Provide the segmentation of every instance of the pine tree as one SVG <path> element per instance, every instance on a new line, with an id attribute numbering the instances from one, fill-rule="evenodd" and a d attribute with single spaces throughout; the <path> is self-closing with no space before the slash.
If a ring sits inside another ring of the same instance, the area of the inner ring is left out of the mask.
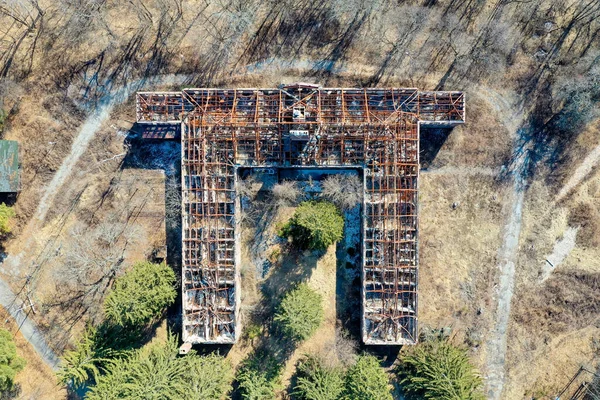
<path id="1" fill-rule="evenodd" d="M 17 349 L 10 332 L 5 329 L 0 328 L 0 392 L 11 390 L 13 387 L 16 374 L 22 370 L 26 364 L 25 360 L 17 355 Z"/>
<path id="2" fill-rule="evenodd" d="M 99 377 L 96 386 L 92 387 L 85 399 L 90 400 L 136 399 L 153 400 L 173 400 L 177 399 L 204 400 L 215 400 L 225 398 L 231 387 L 231 382 L 233 375 L 231 365 L 218 355 L 199 356 L 193 351 L 182 357 L 178 356 L 177 338 L 170 336 L 166 342 L 153 344 L 146 348 L 133 352 L 131 357 L 117 360 L 107 368 L 107 374 Z"/>
<path id="3" fill-rule="evenodd" d="M 275 398 L 275 392 L 281 388 L 281 378 L 282 366 L 272 355 L 265 351 L 260 351 L 253 354 L 242 363 L 237 375 L 237 380 L 239 384 L 240 394 L 244 400 L 271 400 Z"/>
<path id="4" fill-rule="evenodd" d="M 335 400 L 339 399 L 344 389 L 344 382 L 343 373 L 342 368 L 326 367 L 323 360 L 317 357 L 308 355 L 305 359 L 300 361 L 297 367 L 297 377 L 296 384 L 294 388 L 294 397 L 300 400 Z"/>
<path id="5" fill-rule="evenodd" d="M 132 269 L 123 276 L 117 279 L 114 287 L 105 300 L 104 307 L 106 317 L 115 324 L 122 326 L 143 326 L 159 316 L 168 305 L 172 304 L 176 297 L 175 285 L 176 279 L 173 270 L 165 264 L 155 264 L 147 262 L 141 262 L 134 265 Z"/>
<path id="6" fill-rule="evenodd" d="M 378 360 L 373 356 L 367 355 L 363 355 L 358 358 L 356 363 L 348 369 L 345 379 L 345 394 L 344 398 L 347 400 L 392 400 L 392 396 L 390 392 L 391 388 L 387 374 L 381 367 Z"/>
<path id="7" fill-rule="evenodd" d="M 344 219 L 337 208 L 334 204 L 324 201 L 308 201 L 300 204 L 291 219 L 281 230 L 280 235 L 292 237 L 293 241 L 300 249 L 319 250 L 325 250 L 332 244 L 340 240 L 343 236 Z"/>
<path id="8" fill-rule="evenodd" d="M 284 336 L 295 341 L 300 341 L 308 339 L 314 333 L 321 323 L 323 319 L 323 315 L 322 296 L 303 283 L 298 286 L 287 293 L 280 304 L 276 313 L 274 319 Z"/>
<path id="9" fill-rule="evenodd" d="M 7 235 L 11 231 L 9 222 L 11 218 L 12 218 L 16 215 L 14 210 L 12 207 L 8 206 L 4 203 L 0 203 L 0 235 Z"/>
<path id="10" fill-rule="evenodd" d="M 60 382 L 66 385 L 71 385 L 76 388 L 81 387 L 86 384 L 97 380 L 100 375 L 111 362 L 111 360 L 125 353 L 110 348 L 105 346 L 103 338 L 99 336 L 98 331 L 94 328 L 88 327 L 82 337 L 73 350 L 67 351 L 62 358 L 61 369 L 57 374 Z"/>
<path id="11" fill-rule="evenodd" d="M 481 390 L 482 380 L 471 363 L 466 350 L 454 346 L 446 340 L 437 339 L 432 341 L 422 343 L 411 349 L 401 357 L 401 364 L 398 371 L 401 385 L 407 398 L 412 399 L 461 400 L 483 400 L 484 397 Z"/>

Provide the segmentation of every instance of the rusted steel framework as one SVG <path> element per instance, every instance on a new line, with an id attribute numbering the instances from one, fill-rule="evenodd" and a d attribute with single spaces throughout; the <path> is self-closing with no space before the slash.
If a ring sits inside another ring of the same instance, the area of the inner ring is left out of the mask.
<path id="1" fill-rule="evenodd" d="M 362 167 L 364 172 L 362 300 L 363 304 L 362 332 L 365 344 L 411 344 L 417 342 L 418 221 L 419 125 L 425 124 L 443 127 L 463 123 L 465 114 L 464 97 L 461 92 L 420 92 L 416 89 L 381 89 L 323 88 L 307 84 L 296 84 L 276 89 L 188 89 L 174 93 L 137 93 L 137 117 L 139 123 L 181 122 L 183 199 L 183 340 L 194 343 L 234 343 L 239 336 L 238 246 L 239 200 L 236 194 L 236 167 L 270 167 L 293 166 L 302 167 L 341 166 Z"/>

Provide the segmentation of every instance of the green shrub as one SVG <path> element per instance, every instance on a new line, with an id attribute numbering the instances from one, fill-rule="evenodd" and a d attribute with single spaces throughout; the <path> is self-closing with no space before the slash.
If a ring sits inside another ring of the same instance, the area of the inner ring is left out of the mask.
<path id="1" fill-rule="evenodd" d="M 247 339 L 252 341 L 260 336 L 262 332 L 262 328 L 260 325 L 256 324 L 248 324 L 244 329 L 245 335 Z"/>
<path id="2" fill-rule="evenodd" d="M 271 400 L 275 398 L 275 392 L 281 388 L 281 377 L 282 365 L 273 357 L 265 352 L 260 352 L 254 354 L 243 363 L 238 372 L 237 379 L 241 396 L 245 400 Z"/>
<path id="3" fill-rule="evenodd" d="M 15 216 L 15 212 L 13 207 L 8 206 L 4 203 L 0 203 L 0 234 L 5 235 L 11 232 L 9 221 Z"/>
<path id="4" fill-rule="evenodd" d="M 325 250 L 333 243 L 341 240 L 343 233 L 344 220 L 339 211 L 334 204 L 323 201 L 310 201 L 301 203 L 288 223 L 284 226 L 280 232 L 281 236 L 292 237 L 294 244 L 301 249 L 320 250 Z"/>
<path id="5" fill-rule="evenodd" d="M 321 323 L 323 319 L 323 315 L 322 296 L 313 290 L 309 288 L 307 284 L 300 284 L 285 295 L 273 319 L 285 337 L 295 341 L 300 341 L 308 339 L 314 333 Z"/>
<path id="6" fill-rule="evenodd" d="M 161 314 L 165 307 L 173 303 L 176 297 L 176 293 L 174 285 L 176 281 L 175 275 L 171 268 L 164 264 L 155 264 L 148 262 L 141 262 L 134 265 L 132 269 L 123 276 L 117 279 L 114 287 L 105 300 L 104 306 L 106 317 L 115 324 L 122 326 L 142 326 L 148 323 Z"/>
<path id="7" fill-rule="evenodd" d="M 345 379 L 345 399 L 350 400 L 392 400 L 392 396 L 390 391 L 391 387 L 387 374 L 381 367 L 378 360 L 374 356 L 364 355 L 359 357 L 357 361 L 347 372 Z"/>
<path id="8" fill-rule="evenodd" d="M 297 377 L 296 384 L 294 388 L 294 397 L 300 400 L 336 400 L 340 398 L 344 390 L 344 384 L 343 371 L 338 368 L 325 367 L 322 360 L 314 356 L 308 356 L 297 365 Z"/>
<path id="9" fill-rule="evenodd" d="M 26 364 L 25 360 L 17 355 L 16 347 L 12 336 L 8 330 L 0 328 L 0 392 L 8 391 L 12 389 L 14 384 L 14 379 L 17 373 L 24 369 Z"/>
<path id="10" fill-rule="evenodd" d="M 482 392 L 482 380 L 471 363 L 466 350 L 457 347 L 445 340 L 435 340 L 428 342 L 424 342 L 409 350 L 405 355 L 401 356 L 401 362 L 398 372 L 401 386 L 407 398 L 412 399 L 466 400 L 480 400 L 484 399 Z"/>
<path id="11" fill-rule="evenodd" d="M 166 342 L 154 344 L 144 349 L 135 351 L 132 356 L 128 358 L 115 360 L 107 369 L 107 374 L 99 377 L 96 386 L 92 387 L 86 397 L 87 400 L 132 399 L 173 399 L 212 400 L 225 398 L 231 387 L 231 382 L 233 375 L 231 365 L 218 355 L 198 356 L 193 351 L 182 357 L 178 357 L 178 349 L 176 337 L 170 336 Z"/>

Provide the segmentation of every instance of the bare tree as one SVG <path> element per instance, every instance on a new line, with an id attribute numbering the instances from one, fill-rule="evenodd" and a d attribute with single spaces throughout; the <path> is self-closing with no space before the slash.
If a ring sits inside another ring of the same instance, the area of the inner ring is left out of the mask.
<path id="1" fill-rule="evenodd" d="M 245 197 L 251 200 L 255 199 L 262 185 L 262 184 L 255 179 L 254 175 L 252 175 L 247 178 L 238 182 L 238 192 L 240 196 Z"/>
<path id="2" fill-rule="evenodd" d="M 70 232 L 69 239 L 61 244 L 57 260 L 61 265 L 56 269 L 54 274 L 59 296 L 55 305 L 92 312 L 91 318 L 99 316 L 97 304 L 101 303 L 103 296 L 124 267 L 125 252 L 128 246 L 136 243 L 143 235 L 136 225 L 129 225 L 125 223 L 108 221 L 91 228 L 84 225 L 77 225 Z"/>
<path id="3" fill-rule="evenodd" d="M 182 200 L 181 189 L 181 182 L 177 179 L 166 176 L 165 195 L 165 215 L 167 220 L 175 223 L 175 225 L 180 223 L 179 219 L 181 215 Z"/>
<path id="4" fill-rule="evenodd" d="M 272 192 L 275 202 L 275 206 L 287 206 L 294 205 L 298 200 L 301 194 L 301 191 L 298 187 L 297 183 L 293 181 L 284 181 L 273 186 Z"/>
<path id="5" fill-rule="evenodd" d="M 322 183 L 322 193 L 323 197 L 335 204 L 342 210 L 347 210 L 353 208 L 362 201 L 363 195 L 363 186 L 360 178 L 356 175 L 337 174 L 328 176 Z"/>

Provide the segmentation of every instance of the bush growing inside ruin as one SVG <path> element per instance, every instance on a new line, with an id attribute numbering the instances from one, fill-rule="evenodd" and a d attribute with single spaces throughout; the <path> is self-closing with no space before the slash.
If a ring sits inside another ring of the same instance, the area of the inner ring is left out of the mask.
<path id="1" fill-rule="evenodd" d="M 299 362 L 297 369 L 297 377 L 294 389 L 294 398 L 301 400 L 336 400 L 340 398 L 344 390 L 344 374 L 342 369 L 333 367 L 326 366 L 323 360 L 317 357 L 309 355 Z"/>
<path id="2" fill-rule="evenodd" d="M 308 339 L 316 330 L 320 325 L 323 319 L 323 315 L 322 296 L 313 290 L 309 288 L 307 284 L 301 284 L 289 291 L 285 296 L 281 302 L 273 319 L 285 337 L 295 341 L 300 341 Z"/>
<path id="3" fill-rule="evenodd" d="M 11 231 L 9 222 L 11 218 L 15 217 L 15 212 L 12 207 L 8 206 L 4 203 L 0 203 L 0 235 L 7 235 Z"/>
<path id="4" fill-rule="evenodd" d="M 348 400 L 392 400 L 391 387 L 387 374 L 380 365 L 376 357 L 369 355 L 363 355 L 358 357 L 356 363 L 348 369 L 345 378 L 345 390 L 344 398 Z"/>
<path id="5" fill-rule="evenodd" d="M 178 356 L 177 338 L 170 336 L 166 342 L 153 344 L 148 347 L 134 352 L 130 357 L 115 360 L 109 367 L 106 374 L 99 377 L 96 386 L 92 387 L 85 399 L 93 400 L 125 398 L 130 399 L 189 399 L 196 400 L 223 399 L 229 391 L 233 375 L 231 365 L 222 357 L 217 355 L 199 356 L 192 351 L 182 358 Z"/>
<path id="6" fill-rule="evenodd" d="M 284 181 L 273 186 L 272 193 L 277 206 L 287 206 L 294 205 L 299 198 L 302 193 L 295 181 Z"/>
<path id="7" fill-rule="evenodd" d="M 25 368 L 26 362 L 24 359 L 17 355 L 17 349 L 11 334 L 7 329 L 0 328 L 0 392 L 10 391 L 13 387 L 16 374 Z"/>
<path id="8" fill-rule="evenodd" d="M 310 201 L 301 203 L 290 220 L 281 230 L 280 235 L 290 237 L 298 248 L 306 250 L 325 250 L 332 244 L 340 240 L 343 235 L 344 220 L 336 206 L 330 202 L 320 201 Z"/>
<path id="9" fill-rule="evenodd" d="M 434 399 L 449 400 L 454 399 L 477 400 L 483 400 L 482 385 L 482 380 L 470 361 L 466 350 L 453 345 L 446 340 L 436 340 L 424 342 L 410 349 L 401 356 L 401 363 L 398 369 L 398 374 L 401 386 L 407 399 Z"/>
<path id="10" fill-rule="evenodd" d="M 343 210 L 351 209 L 361 202 L 363 197 L 363 184 L 360 178 L 356 175 L 338 174 L 334 175 L 331 175 L 322 181 L 322 196 L 336 205 Z"/>
<path id="11" fill-rule="evenodd" d="M 116 325 L 136 327 L 145 325 L 159 316 L 167 306 L 173 303 L 176 297 L 175 283 L 176 279 L 173 270 L 165 264 L 155 264 L 148 262 L 141 262 L 134 265 L 132 269 L 123 276 L 117 279 L 113 289 L 106 298 L 104 305 L 106 317 Z"/>

